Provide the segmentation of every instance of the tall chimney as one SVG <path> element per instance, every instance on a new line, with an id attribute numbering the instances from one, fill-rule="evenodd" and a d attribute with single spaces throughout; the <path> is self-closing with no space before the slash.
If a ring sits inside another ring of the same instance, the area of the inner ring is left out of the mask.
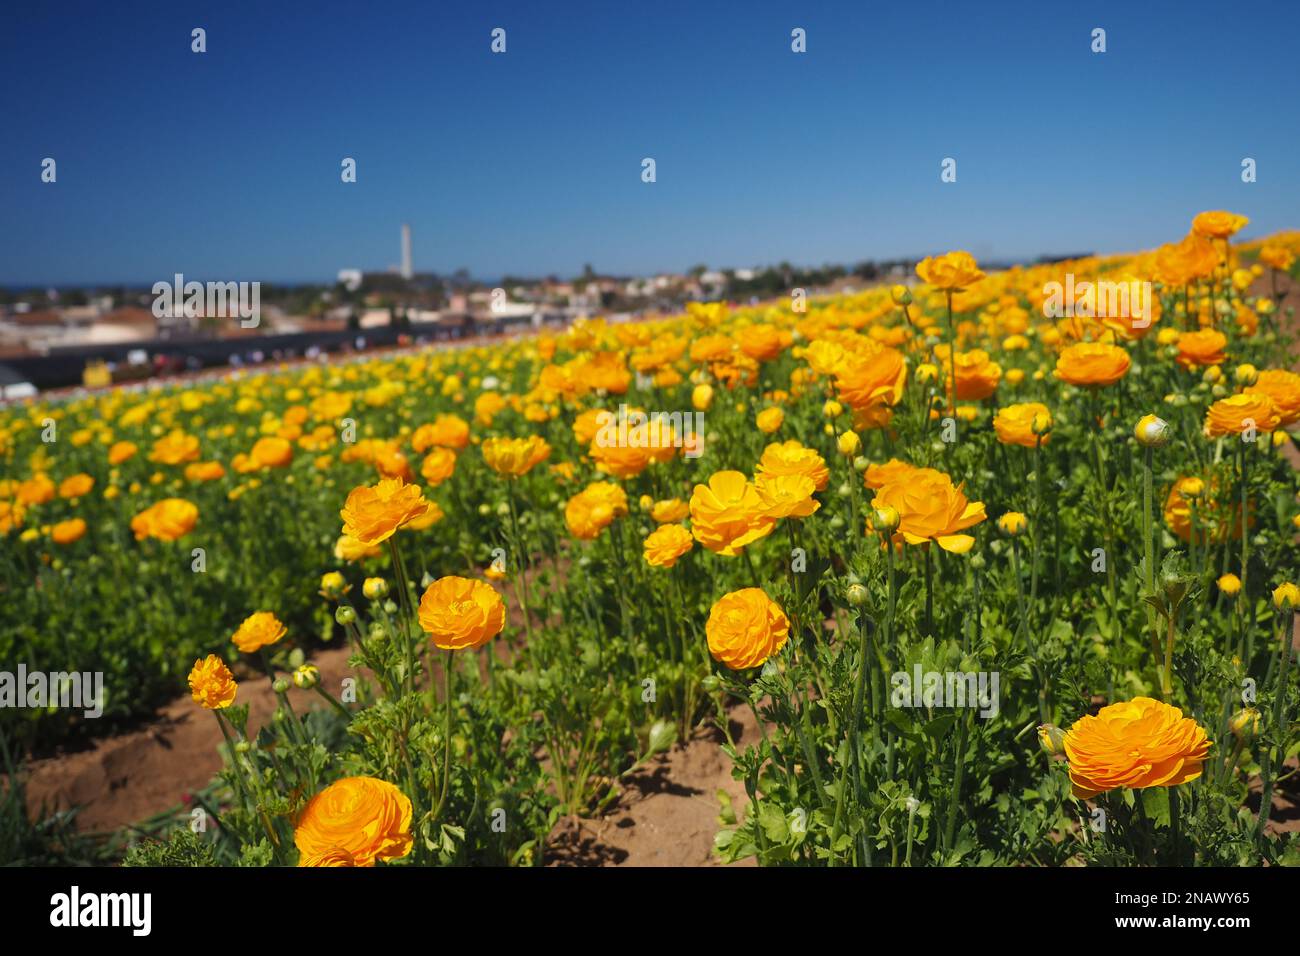
<path id="1" fill-rule="evenodd" d="M 409 224 L 403 223 L 401 230 L 401 275 L 405 280 L 409 280 L 413 277 L 412 261 L 411 232 Z"/>

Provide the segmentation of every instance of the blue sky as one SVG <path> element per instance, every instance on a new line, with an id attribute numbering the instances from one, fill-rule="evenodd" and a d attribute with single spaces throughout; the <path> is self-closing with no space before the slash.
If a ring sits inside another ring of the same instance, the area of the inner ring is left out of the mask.
<path id="1" fill-rule="evenodd" d="M 383 269 L 397 262 L 400 223 L 412 223 L 416 269 L 446 272 L 465 266 L 478 276 L 576 274 L 585 263 L 615 274 L 788 262 L 808 264 L 915 255 L 964 246 L 985 260 L 1089 250 L 1132 250 L 1179 238 L 1200 209 L 1228 208 L 1251 216 L 1250 236 L 1300 226 L 1300 136 L 1295 59 L 1300 6 L 1289 2 L 997 3 L 591 3 L 129 2 L 7 4 L 0 14 L 0 284 L 152 281 L 180 272 L 193 279 L 330 280 L 340 268 Z M 208 53 L 190 53 L 190 29 L 206 28 Z M 357 159 L 358 183 L 340 183 L 340 161 Z M 490 30 L 507 30 L 507 54 L 490 53 Z M 57 160 L 58 183 L 40 183 L 41 159 Z M 1241 158 L 1257 160 L 1258 183 L 1240 182 Z M 1089 51 L 1093 27 L 1107 29 L 1107 53 Z M 944 157 L 957 159 L 957 183 L 939 182 Z M 789 50 L 793 27 L 807 30 L 807 54 Z M 657 183 L 641 183 L 641 158 L 656 159 Z"/>

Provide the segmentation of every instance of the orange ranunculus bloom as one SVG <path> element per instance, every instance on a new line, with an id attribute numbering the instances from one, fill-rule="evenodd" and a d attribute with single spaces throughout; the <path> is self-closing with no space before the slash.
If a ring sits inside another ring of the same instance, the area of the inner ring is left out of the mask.
<path id="1" fill-rule="evenodd" d="M 755 482 L 755 489 L 766 514 L 771 518 L 808 517 L 820 508 L 820 504 L 812 496 L 816 488 L 815 483 L 806 474 L 774 475 L 759 476 Z"/>
<path id="2" fill-rule="evenodd" d="M 402 526 L 404 531 L 422 531 L 432 526 L 440 521 L 445 517 L 445 513 L 437 503 L 429 500 L 429 507 L 424 515 L 412 519 Z"/>
<path id="3" fill-rule="evenodd" d="M 82 497 L 91 491 L 94 485 L 94 478 L 88 474 L 81 473 L 71 476 L 60 482 L 58 490 L 59 497 L 67 499 Z"/>
<path id="4" fill-rule="evenodd" d="M 774 360 L 791 344 L 792 336 L 789 331 L 779 329 L 769 324 L 756 324 L 745 328 L 737 334 L 737 340 L 740 350 L 751 359 L 762 362 Z"/>
<path id="5" fill-rule="evenodd" d="M 763 410 L 756 416 L 756 425 L 760 431 L 766 434 L 771 434 L 780 429 L 785 419 L 785 413 L 780 407 L 774 406 Z"/>
<path id="6" fill-rule="evenodd" d="M 194 504 L 184 499 L 174 498 L 166 498 L 156 503 L 135 516 L 131 522 L 131 528 L 138 541 L 150 537 L 173 542 L 191 531 L 197 522 L 198 510 Z"/>
<path id="7" fill-rule="evenodd" d="M 983 278 L 985 274 L 980 270 L 974 257 L 964 251 L 952 251 L 936 257 L 927 257 L 918 264 L 916 270 L 919 277 L 925 282 L 938 289 L 950 292 L 966 288 Z"/>
<path id="8" fill-rule="evenodd" d="M 873 464 L 868 466 L 864 474 L 864 485 L 874 490 L 878 490 L 885 485 L 901 479 L 918 469 L 914 466 L 898 459 L 891 459 L 887 462 L 879 465 Z"/>
<path id="9" fill-rule="evenodd" d="M 138 449 L 134 442 L 122 440 L 115 443 L 110 447 L 108 454 L 108 461 L 111 466 L 116 466 L 128 460 L 136 454 Z"/>
<path id="10" fill-rule="evenodd" d="M 225 475 L 225 468 L 217 461 L 191 463 L 185 467 L 185 479 L 192 482 L 201 482 L 219 479 Z"/>
<path id="11" fill-rule="evenodd" d="M 51 539 L 56 543 L 62 545 L 73 543 L 85 535 L 87 528 L 86 522 L 81 517 L 55 523 L 50 530 Z"/>
<path id="12" fill-rule="evenodd" d="M 621 487 L 611 482 L 599 481 L 590 484 L 567 502 L 565 509 L 566 524 L 573 536 L 581 540 L 593 540 L 618 517 L 628 514 L 628 503 L 626 494 Z"/>
<path id="13" fill-rule="evenodd" d="M 1081 387 L 1099 387 L 1112 385 L 1126 375 L 1131 365 L 1127 351 L 1119 346 L 1097 342 L 1079 342 L 1063 350 L 1057 360 L 1055 374 L 1062 381 Z"/>
<path id="14" fill-rule="evenodd" d="M 806 447 L 797 440 L 791 439 L 784 442 L 772 443 L 766 447 L 760 459 L 756 472 L 757 477 L 776 477 L 794 475 L 802 475 L 812 479 L 816 491 L 824 491 L 829 482 L 830 472 L 823 458 L 816 450 Z"/>
<path id="15" fill-rule="evenodd" d="M 370 544 L 362 542 L 353 536 L 344 534 L 339 537 L 334 548 L 334 555 L 339 560 L 353 562 L 367 558 L 377 557 L 382 553 L 380 547 L 376 544 Z"/>
<path id="16" fill-rule="evenodd" d="M 663 524 L 645 538 L 643 546 L 643 558 L 650 566 L 671 568 L 681 556 L 692 549 L 694 542 L 691 532 L 681 524 Z"/>
<path id="17" fill-rule="evenodd" d="M 377 862 L 406 857 L 413 845 L 411 826 L 413 809 L 410 801 L 395 785 L 376 778 L 361 776 L 338 780 L 314 796 L 301 811 L 296 821 L 294 840 L 300 854 L 299 867 L 337 866 L 371 867 Z"/>
<path id="18" fill-rule="evenodd" d="M 1219 265 L 1219 256 L 1210 240 L 1193 232 L 1178 243 L 1164 245 L 1157 250 L 1154 261 L 1154 277 L 1164 285 L 1174 287 L 1187 285 L 1212 274 Z"/>
<path id="19" fill-rule="evenodd" d="M 434 646 L 449 650 L 474 649 L 482 645 L 502 631 L 505 623 L 505 606 L 499 594 L 489 585 L 483 582 L 456 576 L 445 576 L 431 583 L 423 594 L 418 607 L 418 618 L 421 628 L 429 634 Z"/>
<path id="20" fill-rule="evenodd" d="M 511 477 L 518 477 L 524 475 L 536 465 L 548 458 L 551 452 L 549 444 L 538 436 L 529 436 L 525 438 L 508 438 L 498 437 L 485 440 L 482 444 L 481 448 L 484 459 L 491 469 L 499 474 Z"/>
<path id="21" fill-rule="evenodd" d="M 1050 411 L 1045 404 L 1033 402 L 1007 406 L 999 410 L 994 417 L 993 425 L 999 441 L 1005 444 L 1013 444 L 1031 448 L 1036 447 L 1039 443 L 1046 444 L 1050 438 L 1049 433 L 1053 423 Z"/>
<path id="22" fill-rule="evenodd" d="M 259 439 L 254 445 L 250 454 L 251 459 L 261 468 L 286 467 L 291 463 L 293 456 L 293 448 L 289 441 L 283 438 L 272 436 L 267 436 Z"/>
<path id="23" fill-rule="evenodd" d="M 387 539 L 406 523 L 425 514 L 430 504 L 423 498 L 420 486 L 407 484 L 400 479 L 384 478 L 373 486 L 359 486 L 350 492 L 340 513 L 343 520 L 343 534 L 354 538 L 363 544 L 374 545 Z"/>
<path id="24" fill-rule="evenodd" d="M 731 670 L 743 670 L 761 665 L 785 645 L 789 632 L 789 621 L 782 609 L 760 588 L 746 588 L 723 595 L 713 606 L 706 624 L 707 643 L 712 656 Z"/>
<path id="25" fill-rule="evenodd" d="M 434 448 L 424 459 L 421 465 L 421 475 L 429 484 L 431 488 L 435 488 L 453 475 L 456 463 L 455 453 L 448 448 L 439 446 Z"/>
<path id="26" fill-rule="evenodd" d="M 151 461 L 168 465 L 175 465 L 197 460 L 199 456 L 199 442 L 197 438 L 178 429 L 172 431 L 155 442 L 149 457 Z"/>
<path id="27" fill-rule="evenodd" d="M 1300 419 L 1300 374 L 1281 369 L 1269 369 L 1260 372 L 1255 383 L 1243 390 L 1247 394 L 1259 394 L 1266 395 L 1273 400 L 1275 410 L 1279 417 L 1279 422 L 1281 426 L 1291 425 Z"/>
<path id="28" fill-rule="evenodd" d="M 894 406 L 901 400 L 907 377 L 907 366 L 903 355 L 899 350 L 873 343 L 858 351 L 846 354 L 835 369 L 835 387 L 839 398 L 857 410 L 877 405 Z"/>
<path id="29" fill-rule="evenodd" d="M 1064 749 L 1069 762 L 1069 775 L 1075 797 L 1084 799 L 1119 788 L 1141 789 L 1160 786 L 1175 786 L 1199 777 L 1211 744 L 1205 732 L 1193 719 L 1185 717 L 1178 708 L 1147 697 L 1137 697 L 1130 701 L 1115 703 L 1102 708 L 1096 716 L 1086 715 L 1072 725 L 1064 739 Z"/>
<path id="30" fill-rule="evenodd" d="M 1204 425 L 1204 433 L 1209 439 L 1231 434 L 1240 434 L 1251 429 L 1261 432 L 1271 432 L 1280 426 L 1280 416 L 1272 399 L 1268 394 L 1255 392 L 1232 395 L 1213 403 L 1207 410 Z"/>
<path id="31" fill-rule="evenodd" d="M 690 502 L 693 536 L 708 550 L 727 556 L 737 556 L 743 547 L 771 533 L 776 521 L 766 513 L 766 509 L 755 488 L 742 473 L 734 471 L 721 471 L 710 477 L 708 485 L 696 484 Z"/>
<path id="32" fill-rule="evenodd" d="M 593 408 L 582 411 L 575 419 L 572 426 L 576 442 L 581 446 L 589 446 L 613 413 L 601 408 Z"/>
<path id="33" fill-rule="evenodd" d="M 51 479 L 45 473 L 37 473 L 30 478 L 19 483 L 16 493 L 16 498 L 19 504 L 29 507 L 46 503 L 54 498 L 56 493 L 56 487 Z"/>
<path id="34" fill-rule="evenodd" d="M 954 486 L 949 475 L 929 468 L 911 470 L 878 490 L 874 500 L 874 507 L 890 506 L 896 509 L 901 519 L 895 539 L 900 538 L 910 544 L 922 544 L 933 541 L 945 550 L 955 553 L 965 553 L 975 544 L 975 538 L 960 532 L 986 520 L 983 502 L 969 502 L 959 486 Z"/>
<path id="35" fill-rule="evenodd" d="M 236 697 L 237 685 L 230 670 L 217 655 L 211 654 L 205 659 L 197 660 L 188 676 L 193 701 L 210 710 L 222 709 L 231 705 Z"/>
<path id="36" fill-rule="evenodd" d="M 470 429 L 468 423 L 458 416 L 450 414 L 438 414 L 432 424 L 421 425 L 412 436 L 412 446 L 417 453 L 422 453 L 432 446 L 441 446 L 458 450 L 466 448 L 470 441 Z"/>
<path id="37" fill-rule="evenodd" d="M 1279 271 L 1289 272 L 1295 260 L 1295 254 L 1283 246 L 1267 243 L 1259 250 L 1259 261 Z"/>
<path id="38" fill-rule="evenodd" d="M 958 400 L 977 401 L 991 396 L 996 390 L 1000 381 L 1002 372 L 1001 366 L 991 360 L 987 352 L 980 348 L 965 352 L 958 351 L 955 358 L 956 396 Z M 946 391 L 951 396 L 953 389 L 952 382 L 947 380 L 950 373 L 951 359 L 947 345 L 935 346 L 935 353 L 939 361 L 940 370 L 944 374 Z"/>
<path id="39" fill-rule="evenodd" d="M 287 627 L 270 611 L 260 611 L 252 614 L 243 621 L 232 637 L 232 641 L 242 653 L 255 653 L 261 648 L 275 644 L 287 633 Z"/>
<path id="40" fill-rule="evenodd" d="M 1177 342 L 1178 351 L 1177 362 L 1185 368 L 1206 367 L 1220 364 L 1228 359 L 1225 351 L 1227 340 L 1224 334 L 1214 329 L 1203 329 L 1196 331 L 1184 332 L 1179 335 Z"/>
<path id="41" fill-rule="evenodd" d="M 1213 239 L 1224 239 L 1229 238 L 1249 223 L 1249 218 L 1225 211 L 1207 211 L 1198 214 L 1194 217 L 1192 225 L 1193 232 L 1198 235 Z"/>

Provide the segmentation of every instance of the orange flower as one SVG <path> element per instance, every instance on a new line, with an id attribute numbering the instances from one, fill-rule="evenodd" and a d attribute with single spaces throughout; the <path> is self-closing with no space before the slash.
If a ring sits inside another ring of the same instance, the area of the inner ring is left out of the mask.
<path id="1" fill-rule="evenodd" d="M 368 544 L 360 541 L 356 538 L 345 534 L 337 540 L 334 550 L 335 557 L 340 560 L 352 562 L 367 558 L 377 557 L 382 551 L 377 544 Z"/>
<path id="2" fill-rule="evenodd" d="M 1215 402 L 1207 410 L 1204 425 L 1204 434 L 1208 439 L 1231 434 L 1241 434 L 1252 429 L 1259 432 L 1272 432 L 1280 425 L 1280 417 L 1271 397 L 1267 393 L 1254 392 L 1232 395 Z"/>
<path id="3" fill-rule="evenodd" d="M 1291 425 L 1300 419 L 1300 375 L 1290 371 L 1281 369 L 1271 369 L 1260 372 L 1255 384 L 1244 389 L 1245 393 L 1266 395 L 1272 399 L 1281 425 Z"/>
<path id="4" fill-rule="evenodd" d="M 901 400 L 907 377 L 907 366 L 902 353 L 896 349 L 872 342 L 859 351 L 845 354 L 835 370 L 835 386 L 838 397 L 857 410 L 879 405 L 894 406 Z"/>
<path id="5" fill-rule="evenodd" d="M 792 439 L 784 442 L 768 444 L 760 459 L 756 473 L 759 478 L 795 475 L 802 475 L 811 479 L 816 491 L 823 491 L 828 486 L 830 474 L 825 462 L 818 452 L 803 445 L 797 440 Z"/>
<path id="6" fill-rule="evenodd" d="M 210 710 L 222 709 L 231 705 L 235 699 L 237 691 L 237 685 L 230 670 L 217 655 L 210 655 L 205 659 L 197 660 L 188 676 L 193 701 Z"/>
<path id="7" fill-rule="evenodd" d="M 1199 777 L 1210 746 L 1206 733 L 1193 719 L 1184 717 L 1178 708 L 1147 697 L 1137 697 L 1130 701 L 1112 704 L 1102 708 L 1095 716 L 1088 715 L 1075 722 L 1065 735 L 1064 747 L 1069 763 L 1069 775 L 1075 797 L 1084 799 L 1119 788 L 1138 789 L 1175 786 Z"/>
<path id="8" fill-rule="evenodd" d="M 53 525 L 50 532 L 51 537 L 54 542 L 61 545 L 71 544 L 83 537 L 87 530 L 87 523 L 79 517 L 73 519 L 59 522 Z"/>
<path id="9" fill-rule="evenodd" d="M 780 356 L 784 349 L 791 344 L 792 338 L 790 332 L 781 330 L 769 324 L 758 324 L 744 328 L 737 334 L 738 346 L 744 354 L 756 361 L 770 361 Z"/>
<path id="10" fill-rule="evenodd" d="M 644 559 L 650 566 L 672 568 L 680 557 L 692 549 L 694 542 L 691 532 L 680 524 L 663 524 L 645 538 L 643 546 L 644 552 Z"/>
<path id="11" fill-rule="evenodd" d="M 1112 385 L 1126 375 L 1130 367 L 1130 360 L 1127 352 L 1120 346 L 1097 342 L 1079 342 L 1063 350 L 1057 360 L 1055 373 L 1058 378 L 1073 385 L 1084 387 L 1100 387 Z"/>
<path id="12" fill-rule="evenodd" d="M 918 469 L 914 466 L 898 459 L 891 459 L 882 465 L 869 465 L 864 474 L 864 484 L 869 488 L 877 490 L 888 484 L 902 479 Z"/>
<path id="13" fill-rule="evenodd" d="M 568 501 L 565 508 L 565 519 L 570 532 L 579 540 L 593 540 L 618 517 L 628 514 L 627 496 L 622 488 L 611 482 L 600 481 L 592 483 Z"/>
<path id="14" fill-rule="evenodd" d="M 474 649 L 482 645 L 502 631 L 505 623 L 505 605 L 498 593 L 484 582 L 456 576 L 444 576 L 428 586 L 419 603 L 418 618 L 421 628 L 429 634 L 434 645 L 447 650 Z"/>
<path id="15" fill-rule="evenodd" d="M 193 482 L 201 482 L 219 479 L 225 475 L 225 468 L 217 461 L 191 463 L 186 466 L 185 473 L 186 480 Z"/>
<path id="16" fill-rule="evenodd" d="M 980 270 L 974 257 L 964 251 L 953 251 L 937 257 L 927 257 L 918 264 L 916 270 L 919 277 L 925 282 L 938 289 L 950 292 L 965 288 L 984 278 L 985 274 Z"/>
<path id="17" fill-rule="evenodd" d="M 91 491 L 95 483 L 93 477 L 84 473 L 79 473 L 63 480 L 60 484 L 58 490 L 59 497 L 67 499 L 82 497 Z"/>
<path id="18" fill-rule="evenodd" d="M 756 420 L 756 424 L 759 430 L 767 435 L 778 431 L 784 422 L 785 416 L 784 411 L 779 407 L 769 407 L 758 413 Z"/>
<path id="19" fill-rule="evenodd" d="M 1198 331 L 1180 333 L 1177 343 L 1178 350 L 1177 361 L 1183 368 L 1206 367 L 1220 364 L 1228 359 L 1224 350 L 1227 344 L 1226 336 L 1214 329 L 1202 329 Z"/>
<path id="20" fill-rule="evenodd" d="M 453 475 L 456 463 L 455 453 L 446 447 L 435 447 L 424 459 L 421 465 L 421 475 L 429 484 L 431 488 L 435 488 Z"/>
<path id="21" fill-rule="evenodd" d="M 268 436 L 259 439 L 254 445 L 250 455 L 251 459 L 261 468 L 280 467 L 286 467 L 291 463 L 293 455 L 292 445 L 286 439 L 272 436 Z"/>
<path id="22" fill-rule="evenodd" d="M 343 520 L 343 533 L 367 545 L 377 544 L 387 539 L 406 523 L 425 514 L 430 504 L 423 498 L 420 486 L 407 484 L 400 479 L 384 479 L 373 486 L 359 486 L 351 491 L 340 514 Z"/>
<path id="23" fill-rule="evenodd" d="M 773 519 L 809 516 L 818 510 L 821 505 L 812 496 L 816 489 L 813 481 L 806 474 L 760 476 L 755 483 L 755 489 L 766 514 Z"/>
<path id="24" fill-rule="evenodd" d="M 874 498 L 874 507 L 878 509 L 886 506 L 894 508 L 900 516 L 898 534 L 909 544 L 922 544 L 933 541 L 945 550 L 955 553 L 965 553 L 975 544 L 975 538 L 959 532 L 986 520 L 983 502 L 969 502 L 959 486 L 954 486 L 948 475 L 930 468 L 913 469 L 897 480 L 881 487 Z"/>
<path id="25" fill-rule="evenodd" d="M 743 547 L 770 534 L 775 525 L 775 519 L 769 516 L 754 486 L 748 482 L 742 473 L 734 471 L 721 471 L 711 476 L 708 485 L 696 484 L 690 502 L 693 537 L 710 551 L 727 556 L 737 556 Z"/>
<path id="26" fill-rule="evenodd" d="M 118 441 L 111 446 L 108 453 L 108 461 L 111 466 L 116 466 L 128 460 L 136 454 L 138 450 L 136 444 L 130 441 Z"/>
<path id="27" fill-rule="evenodd" d="M 412 803 L 394 784 L 372 777 L 359 776 L 341 779 L 327 787 L 309 801 L 298 816 L 294 836 L 295 844 L 300 852 L 299 867 L 339 866 L 371 867 L 377 862 L 406 857 L 414 844 L 411 832 Z"/>
<path id="28" fill-rule="evenodd" d="M 743 670 L 761 665 L 784 646 L 788 638 L 789 622 L 782 609 L 760 588 L 746 588 L 726 594 L 713 605 L 706 626 L 707 643 L 712 656 L 731 670 Z"/>
<path id="29" fill-rule="evenodd" d="M 687 503 L 676 498 L 653 502 L 650 511 L 652 519 L 658 524 L 663 524 L 679 522 L 689 514 L 689 507 Z"/>
<path id="30" fill-rule="evenodd" d="M 1197 214 L 1194 218 L 1192 225 L 1193 232 L 1198 235 L 1213 239 L 1224 239 L 1229 238 L 1249 223 L 1249 218 L 1225 211 L 1208 211 Z"/>
<path id="31" fill-rule="evenodd" d="M 1266 244 L 1259 250 L 1259 261 L 1281 272 L 1289 272 L 1295 260 L 1294 254 L 1288 249 L 1282 246 L 1270 244 Z"/>
<path id="32" fill-rule="evenodd" d="M 412 436 L 412 447 L 418 453 L 422 453 L 432 446 L 440 446 L 459 450 L 467 447 L 470 441 L 470 429 L 468 423 L 457 415 L 438 414 L 432 424 L 421 425 Z"/>
<path id="33" fill-rule="evenodd" d="M 1241 512 L 1234 493 L 1229 501 L 1222 500 L 1216 481 L 1204 481 L 1196 476 L 1180 477 L 1171 487 L 1163 507 L 1163 517 L 1170 530 L 1184 542 L 1192 541 L 1192 504 L 1195 504 L 1196 543 L 1202 545 L 1208 541 L 1221 542 L 1230 537 L 1239 538 L 1241 533 Z M 1194 491 L 1200 492 L 1194 497 Z"/>
<path id="34" fill-rule="evenodd" d="M 994 417 L 993 425 L 999 441 L 1005 444 L 1013 444 L 1031 448 L 1036 447 L 1040 441 L 1045 445 L 1051 437 L 1049 433 L 1053 423 L 1051 414 L 1047 406 L 1040 403 L 1032 402 L 1012 405 L 999 410 Z"/>
<path id="35" fill-rule="evenodd" d="M 18 503 L 25 506 L 33 506 L 45 503 L 53 499 L 56 493 L 56 487 L 46 474 L 38 473 L 29 479 L 19 483 L 16 495 Z"/>
<path id="36" fill-rule="evenodd" d="M 965 352 L 957 351 L 955 359 L 956 394 L 957 400 L 976 401 L 989 397 L 996 391 L 1002 372 L 1001 366 L 992 361 L 987 352 L 980 348 Z M 950 370 L 951 361 L 947 345 L 938 345 L 934 350 L 945 378 L 947 392 L 951 396 L 953 388 L 952 382 L 947 380 Z"/>
<path id="37" fill-rule="evenodd" d="M 243 621 L 232 637 L 232 641 L 241 652 L 250 654 L 256 652 L 262 648 L 276 643 L 288 632 L 285 626 L 272 612 L 260 611 L 252 614 Z"/>
<path id="38" fill-rule="evenodd" d="M 498 437 L 488 439 L 482 443 L 481 449 L 484 459 L 491 469 L 499 474 L 511 477 L 518 477 L 524 475 L 536 465 L 548 458 L 551 452 L 549 444 L 543 439 L 537 436 L 529 436 L 523 439 Z"/>
<path id="39" fill-rule="evenodd" d="M 167 498 L 156 503 L 135 516 L 131 522 L 131 528 L 138 541 L 150 537 L 166 541 L 175 541 L 191 531 L 197 522 L 198 510 L 194 504 L 184 499 L 174 498 Z"/>

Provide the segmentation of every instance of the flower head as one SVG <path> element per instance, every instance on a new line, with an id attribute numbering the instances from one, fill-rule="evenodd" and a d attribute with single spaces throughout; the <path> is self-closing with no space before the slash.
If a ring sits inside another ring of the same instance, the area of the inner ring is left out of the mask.
<path id="1" fill-rule="evenodd" d="M 237 687 L 231 671 L 217 655 L 213 654 L 202 660 L 197 660 L 188 676 L 188 680 L 193 700 L 205 708 L 215 710 L 230 706 L 236 697 Z"/>
<path id="2" fill-rule="evenodd" d="M 663 524 L 645 538 L 643 546 L 643 556 L 647 564 L 656 567 L 672 568 L 680 557 L 692 549 L 694 542 L 691 532 L 680 524 Z"/>
<path id="3" fill-rule="evenodd" d="M 254 653 L 262 648 L 276 643 L 288 632 L 285 626 L 272 612 L 260 611 L 254 613 L 245 619 L 232 637 L 232 641 L 242 653 Z"/>
<path id="4" fill-rule="evenodd" d="M 491 469 L 499 474 L 509 477 L 518 477 L 524 475 L 536 465 L 548 458 L 551 452 L 549 444 L 541 437 L 533 435 L 525 438 L 508 438 L 500 437 L 490 438 L 484 441 L 481 448 L 484 459 Z"/>
<path id="5" fill-rule="evenodd" d="M 343 534 L 365 545 L 376 545 L 393 535 L 399 527 L 425 514 L 430 504 L 424 499 L 419 486 L 406 484 L 401 478 L 383 478 L 375 486 L 359 486 L 350 492 L 340 513 L 343 520 Z"/>
<path id="6" fill-rule="evenodd" d="M 421 598 L 418 609 L 419 624 L 437 647 L 449 650 L 476 649 L 501 632 L 505 623 L 505 605 L 497 591 L 484 582 L 456 576 L 445 576 L 430 584 Z"/>
<path id="7" fill-rule="evenodd" d="M 373 866 L 376 862 L 405 857 L 412 848 L 412 803 L 394 784 L 376 778 L 360 776 L 340 779 L 314 796 L 302 810 L 296 821 L 294 841 L 300 852 L 299 866 Z"/>
<path id="8" fill-rule="evenodd" d="M 960 532 L 986 519 L 983 502 L 969 502 L 959 486 L 955 486 L 948 475 L 933 469 L 922 468 L 912 470 L 898 480 L 885 484 L 877 493 L 873 503 L 876 510 L 886 505 L 896 509 L 901 518 L 898 532 L 908 544 L 922 544 L 933 541 L 946 551 L 965 554 L 975 544 L 975 538 Z"/>
<path id="9" fill-rule="evenodd" d="M 1084 799 L 1122 787 L 1137 789 L 1160 786 L 1174 786 L 1198 778 L 1202 772 L 1202 763 L 1211 745 L 1205 732 L 1193 719 L 1185 717 L 1178 708 L 1147 697 L 1137 697 L 1130 701 L 1111 704 L 1102 708 L 1096 716 L 1084 716 L 1069 729 L 1064 741 L 1074 796 Z"/>
<path id="10" fill-rule="evenodd" d="M 783 647 L 788 638 L 789 622 L 782 609 L 760 588 L 746 588 L 726 594 L 713 605 L 706 626 L 707 643 L 712 656 L 731 670 L 742 670 L 760 665 Z"/>

